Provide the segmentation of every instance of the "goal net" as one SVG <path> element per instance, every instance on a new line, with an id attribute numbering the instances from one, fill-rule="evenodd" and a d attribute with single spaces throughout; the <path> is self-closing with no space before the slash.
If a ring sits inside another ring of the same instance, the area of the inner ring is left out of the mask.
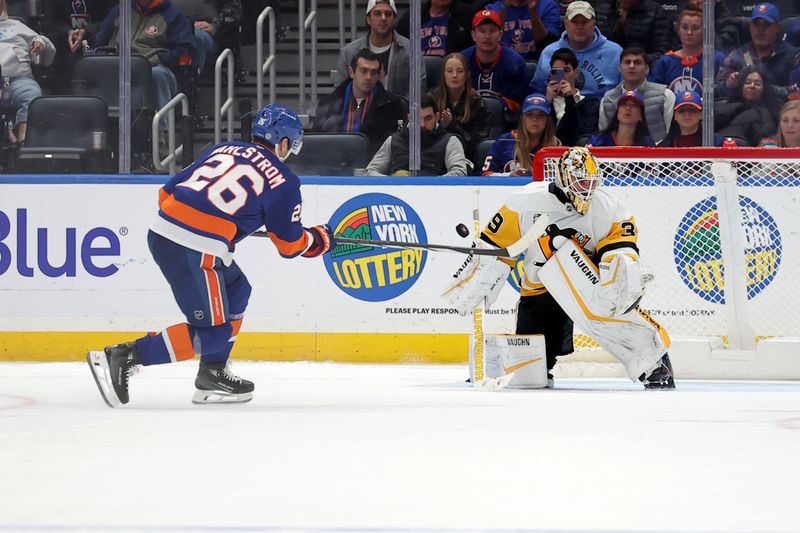
<path id="1" fill-rule="evenodd" d="M 655 280 L 648 287 L 641 307 L 666 328 L 673 341 L 669 351 L 678 377 L 749 379 L 800 379 L 799 305 L 800 288 L 796 282 L 800 268 L 800 149 L 714 148 L 619 148 L 592 148 L 604 174 L 604 186 L 630 208 L 638 224 L 641 261 L 655 273 Z M 558 364 L 556 374 L 577 376 L 598 375 L 624 375 L 621 366 L 587 337 L 576 331 L 576 353 Z M 534 163 L 534 180 L 554 180 L 563 147 L 549 147 L 538 152 Z"/>

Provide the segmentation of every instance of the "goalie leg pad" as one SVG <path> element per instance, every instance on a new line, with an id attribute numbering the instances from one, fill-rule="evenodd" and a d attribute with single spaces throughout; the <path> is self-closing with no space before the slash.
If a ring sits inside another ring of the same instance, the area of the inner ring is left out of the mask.
<path id="1" fill-rule="evenodd" d="M 485 308 L 489 308 L 498 296 L 510 271 L 510 267 L 492 256 L 468 255 L 457 271 L 453 274 L 450 285 L 442 292 L 442 297 L 464 317 L 482 304 L 485 298 Z M 489 247 L 485 242 L 476 239 L 474 246 L 481 247 Z"/>
<path id="2" fill-rule="evenodd" d="M 552 383 L 548 379 L 548 372 L 545 355 L 545 341 L 543 335 L 486 335 L 484 339 L 482 367 L 478 367 L 481 363 L 478 358 L 470 357 L 471 371 L 474 387 L 483 390 L 497 390 L 505 388 L 515 388 L 532 389 L 552 387 Z"/>
<path id="3" fill-rule="evenodd" d="M 580 330 L 591 337 L 606 350 L 622 362 L 630 379 L 634 381 L 642 374 L 654 368 L 669 346 L 669 338 L 665 330 L 645 312 L 637 308 L 621 317 L 614 317 L 609 302 L 599 294 L 600 274 L 589 258 L 570 241 L 560 249 L 539 271 L 539 277 L 549 292 Z"/>

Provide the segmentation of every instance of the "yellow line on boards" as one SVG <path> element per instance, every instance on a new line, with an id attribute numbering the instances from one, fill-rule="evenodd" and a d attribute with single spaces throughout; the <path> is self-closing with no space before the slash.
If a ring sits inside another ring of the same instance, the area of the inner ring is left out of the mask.
<path id="1" fill-rule="evenodd" d="M 284 361 L 322 361 L 380 363 L 466 363 L 469 346 L 469 334 L 445 334 L 295 333 L 266 333 L 248 332 L 239 334 L 231 358 L 243 360 Z M 0 361 L 24 361 L 47 362 L 83 361 L 88 350 L 99 350 L 108 345 L 140 338 L 144 333 L 130 332 L 0 332 Z"/>

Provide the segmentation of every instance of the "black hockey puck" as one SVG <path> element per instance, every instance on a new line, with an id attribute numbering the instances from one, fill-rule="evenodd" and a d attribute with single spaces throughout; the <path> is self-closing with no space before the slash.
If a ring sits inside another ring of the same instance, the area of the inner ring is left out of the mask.
<path id="1" fill-rule="evenodd" d="M 456 230 L 459 236 L 463 238 L 467 238 L 470 234 L 470 230 L 465 224 L 461 223 L 456 226 Z"/>

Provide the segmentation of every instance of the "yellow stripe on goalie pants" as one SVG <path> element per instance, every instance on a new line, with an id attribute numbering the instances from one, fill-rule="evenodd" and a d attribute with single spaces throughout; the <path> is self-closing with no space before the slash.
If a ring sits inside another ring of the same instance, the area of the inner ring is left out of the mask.
<path id="1" fill-rule="evenodd" d="M 641 374 L 651 369 L 667 350 L 669 339 L 664 330 L 653 319 L 638 312 L 630 312 L 619 318 L 610 316 L 611 304 L 600 298 L 600 283 L 598 270 L 585 254 L 571 241 L 567 241 L 539 271 L 539 278 L 556 301 L 573 321 L 578 329 L 591 337 L 607 351 L 622 362 L 630 379 L 635 381 Z"/>

